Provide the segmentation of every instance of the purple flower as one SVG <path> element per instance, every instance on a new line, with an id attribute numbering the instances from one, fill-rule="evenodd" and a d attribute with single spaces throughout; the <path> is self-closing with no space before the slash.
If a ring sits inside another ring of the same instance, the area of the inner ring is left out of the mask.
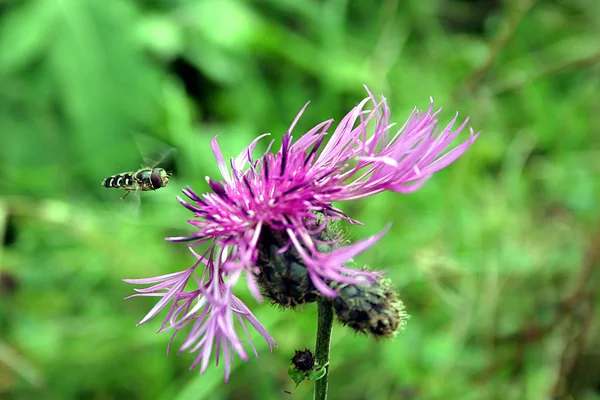
<path id="1" fill-rule="evenodd" d="M 234 316 L 242 326 L 251 345 L 244 319 L 252 325 L 271 347 L 275 342 L 244 304 L 232 294 L 232 289 L 244 270 L 248 286 L 257 300 L 263 299 L 254 277 L 261 272 L 256 265 L 261 234 L 266 229 L 287 235 L 287 244 L 278 251 L 286 252 L 293 246 L 302 259 L 313 285 L 323 296 L 334 297 L 338 294 L 326 283 L 332 281 L 351 284 L 373 282 L 379 275 L 373 272 L 348 268 L 344 264 L 379 240 L 385 231 L 361 241 L 326 252 L 320 252 L 318 234 L 336 219 L 358 224 L 332 203 L 355 199 L 389 190 L 400 193 L 409 193 L 418 189 L 437 171 L 447 166 L 461 156 L 477 137 L 472 131 L 467 140 L 446 152 L 451 143 L 466 126 L 468 119 L 455 128 L 457 116 L 445 127 L 440 129 L 435 118 L 440 110 L 433 112 L 433 101 L 425 113 L 415 110 L 401 129 L 395 130 L 389 120 L 389 109 L 384 98 L 379 101 L 369 92 L 369 96 L 352 109 L 339 123 L 326 144 L 325 138 L 334 120 L 324 121 L 293 142 L 291 132 L 308 104 L 300 112 L 283 138 L 281 148 L 275 153 L 269 151 L 273 142 L 261 157 L 253 159 L 253 152 L 262 135 L 255 140 L 236 158 L 226 163 L 215 137 L 211 144 L 223 180 L 217 181 L 207 178 L 212 192 L 200 196 L 188 187 L 182 191 L 190 200 L 178 198 L 179 202 L 194 213 L 194 218 L 188 221 L 198 230 L 189 237 L 168 238 L 173 241 L 186 241 L 191 246 L 207 243 L 208 249 L 191 268 L 184 271 L 155 278 L 126 280 L 135 284 L 154 284 L 134 295 L 162 297 L 155 307 L 141 320 L 140 325 L 155 316 L 170 303 L 170 307 L 161 329 L 177 331 L 192 325 L 181 349 L 199 353 L 193 367 L 201 360 L 203 373 L 214 349 L 217 359 L 222 352 L 225 359 L 226 381 L 235 352 L 246 361 L 247 357 L 234 328 Z M 198 289 L 188 292 L 185 288 L 198 265 L 204 265 L 203 275 L 197 282 Z M 373 105 L 371 111 L 364 108 L 369 102 Z"/>
<path id="2" fill-rule="evenodd" d="M 226 375 L 225 380 L 229 377 L 232 362 L 236 353 L 247 362 L 248 357 L 235 331 L 234 317 L 241 325 L 256 356 L 258 355 L 250 337 L 244 319 L 266 340 L 271 349 L 276 343 L 244 303 L 232 294 L 232 289 L 241 274 L 241 270 L 230 274 L 226 282 L 220 268 L 219 261 L 214 259 L 214 247 L 210 247 L 208 259 L 199 255 L 189 248 L 198 261 L 188 269 L 177 273 L 143 279 L 126 279 L 125 282 L 136 284 L 155 284 L 145 289 L 134 289 L 137 293 L 128 297 L 141 296 L 158 296 L 162 298 L 138 325 L 142 324 L 155 316 L 170 302 L 171 306 L 159 331 L 174 330 L 168 352 L 176 334 L 182 329 L 192 325 L 185 340 L 178 353 L 187 350 L 198 353 L 191 370 L 201 361 L 201 373 L 206 370 L 214 346 L 218 365 L 219 355 L 223 352 Z M 184 290 L 197 266 L 202 263 L 206 267 L 201 278 L 195 278 L 198 289 L 191 291 Z"/>

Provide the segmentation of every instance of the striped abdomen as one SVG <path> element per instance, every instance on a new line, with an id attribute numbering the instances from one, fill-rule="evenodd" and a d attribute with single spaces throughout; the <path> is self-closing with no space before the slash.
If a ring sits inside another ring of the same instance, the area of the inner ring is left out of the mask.
<path id="1" fill-rule="evenodd" d="M 122 173 L 111 176 L 107 178 L 103 181 L 103 186 L 107 188 L 118 188 L 131 189 L 135 189 L 134 185 L 134 181 L 132 173 Z"/>

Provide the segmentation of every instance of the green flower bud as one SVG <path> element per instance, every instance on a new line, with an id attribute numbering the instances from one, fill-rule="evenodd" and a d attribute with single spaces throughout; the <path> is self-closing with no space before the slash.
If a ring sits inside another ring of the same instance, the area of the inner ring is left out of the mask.
<path id="1" fill-rule="evenodd" d="M 356 285 L 332 283 L 331 287 L 339 292 L 339 296 L 332 300 L 335 313 L 339 321 L 357 332 L 367 334 L 377 338 L 392 338 L 404 327 L 408 318 L 404 305 L 390 284 L 389 280 L 382 278 L 369 285 Z"/>

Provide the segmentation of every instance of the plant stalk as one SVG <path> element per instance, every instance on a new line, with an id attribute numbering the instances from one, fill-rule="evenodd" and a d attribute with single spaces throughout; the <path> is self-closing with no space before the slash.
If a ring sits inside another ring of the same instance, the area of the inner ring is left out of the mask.
<path id="1" fill-rule="evenodd" d="M 315 352 L 315 357 L 319 366 L 325 366 L 325 374 L 322 378 L 315 381 L 314 395 L 313 400 L 327 400 L 328 384 L 328 375 L 330 351 L 330 344 L 333 321 L 333 308 L 332 303 L 328 299 L 321 297 L 318 301 L 318 322 Z"/>

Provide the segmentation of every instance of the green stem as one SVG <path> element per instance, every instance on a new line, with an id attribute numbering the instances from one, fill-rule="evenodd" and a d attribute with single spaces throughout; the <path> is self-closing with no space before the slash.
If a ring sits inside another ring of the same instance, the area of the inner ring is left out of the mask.
<path id="1" fill-rule="evenodd" d="M 315 356 L 316 360 L 319 366 L 325 366 L 326 371 L 324 376 L 315 382 L 314 396 L 314 400 L 327 400 L 328 382 L 328 367 L 330 352 L 330 343 L 333 321 L 333 308 L 331 302 L 327 299 L 321 297 L 318 301 L 318 323 Z"/>

